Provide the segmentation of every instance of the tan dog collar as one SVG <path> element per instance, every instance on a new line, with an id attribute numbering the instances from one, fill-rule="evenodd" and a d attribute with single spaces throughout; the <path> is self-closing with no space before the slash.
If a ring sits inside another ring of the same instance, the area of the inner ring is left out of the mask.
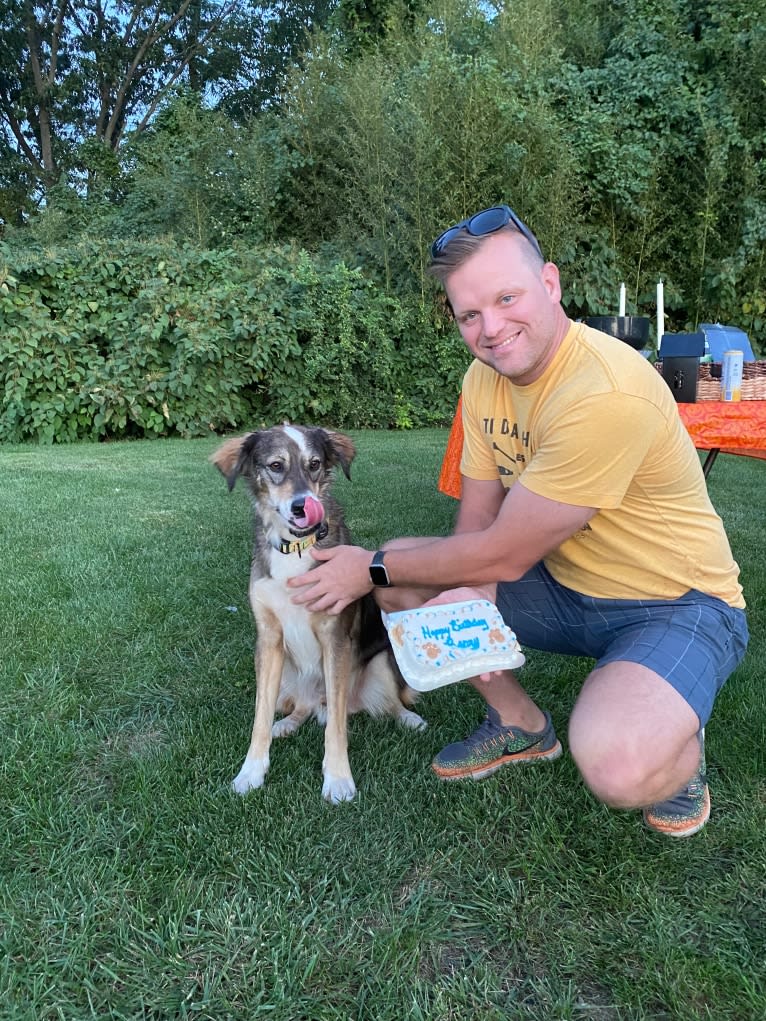
<path id="1" fill-rule="evenodd" d="M 297 540 L 291 541 L 282 540 L 277 548 L 280 553 L 289 554 L 297 552 L 300 556 L 302 552 L 308 549 L 326 536 L 329 530 L 325 522 L 321 523 L 316 532 Z"/>

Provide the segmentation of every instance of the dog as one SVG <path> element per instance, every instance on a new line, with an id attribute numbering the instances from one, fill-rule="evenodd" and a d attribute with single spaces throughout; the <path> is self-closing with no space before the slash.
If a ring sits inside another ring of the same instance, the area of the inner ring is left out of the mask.
<path id="1" fill-rule="evenodd" d="M 319 565 L 307 551 L 315 544 L 320 548 L 349 543 L 350 537 L 341 507 L 329 491 L 338 465 L 349 479 L 355 448 L 352 440 L 342 433 L 286 423 L 226 440 L 210 457 L 232 490 L 241 475 L 247 484 L 254 515 L 254 536 L 249 595 L 257 632 L 255 656 L 256 686 L 255 716 L 250 747 L 232 788 L 241 795 L 264 784 L 269 765 L 271 738 L 292 735 L 312 714 L 325 728 L 322 796 L 333 804 L 353 799 L 356 789 L 348 758 L 347 717 L 363 710 L 374 716 L 394 715 L 406 727 L 422 729 L 426 722 L 410 708 L 416 695 L 404 682 L 394 659 L 379 609 L 371 594 L 336 615 L 314 612 L 292 602 L 287 580 Z M 284 714 L 275 723 L 275 711 Z"/>

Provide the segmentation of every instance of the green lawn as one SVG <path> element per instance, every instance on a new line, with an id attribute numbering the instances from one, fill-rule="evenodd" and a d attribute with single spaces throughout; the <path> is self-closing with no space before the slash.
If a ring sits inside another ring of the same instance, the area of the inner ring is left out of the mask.
<path id="1" fill-rule="evenodd" d="M 721 455 L 708 481 L 742 567 L 753 635 L 748 658 L 723 691 L 706 736 L 714 815 L 703 833 L 687 841 L 671 841 L 645 831 L 637 813 L 613 813 L 591 799 L 567 755 L 554 765 L 507 770 L 479 783 L 439 784 L 427 767 L 437 749 L 471 730 L 482 712 L 478 695 L 457 685 L 421 697 L 417 707 L 430 723 L 423 734 L 357 716 L 350 722 L 350 755 L 359 793 L 355 802 L 333 807 L 321 800 L 322 731 L 313 723 L 273 748 L 268 786 L 242 799 L 228 788 L 247 749 L 253 709 L 252 628 L 246 597 L 249 562 L 249 508 L 240 486 L 231 494 L 207 460 L 216 440 L 0 448 L 0 590 L 2 771 L 0 775 L 0 1017 L 5 1021 L 94 1018 L 313 1021 L 442 1021 L 676 1019 L 760 1021 L 766 1016 L 766 699 L 766 545 L 763 501 L 766 463 Z M 357 539 L 370 548 L 396 534 L 441 532 L 450 529 L 455 503 L 434 489 L 447 431 L 359 434 L 352 481 L 336 485 Z M 565 736 L 567 717 L 588 661 L 530 654 L 522 678 Z"/>

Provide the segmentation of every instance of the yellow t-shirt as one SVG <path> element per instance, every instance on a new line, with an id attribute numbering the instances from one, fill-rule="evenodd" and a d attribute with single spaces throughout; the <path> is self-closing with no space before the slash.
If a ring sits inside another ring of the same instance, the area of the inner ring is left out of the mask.
<path id="1" fill-rule="evenodd" d="M 594 597 L 618 599 L 673 599 L 694 588 L 740 608 L 745 605 L 737 566 L 721 521 L 711 503 L 696 451 L 682 423 L 671 391 L 654 368 L 628 345 L 579 323 L 571 325 L 552 363 L 538 380 L 527 386 L 517 386 L 477 360 L 468 368 L 463 385 L 464 446 L 460 472 L 476 480 L 500 479 L 506 489 L 518 481 L 530 491 L 561 503 L 599 508 L 588 524 L 544 559 L 553 577 L 565 586 Z"/>

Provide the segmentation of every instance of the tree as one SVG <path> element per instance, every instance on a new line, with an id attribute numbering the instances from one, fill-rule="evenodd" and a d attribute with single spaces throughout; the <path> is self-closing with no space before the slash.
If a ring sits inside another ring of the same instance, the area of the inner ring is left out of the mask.
<path id="1" fill-rule="evenodd" d="M 277 0 L 260 9 L 257 17 L 251 12 L 235 12 L 230 19 L 215 54 L 217 77 L 217 105 L 232 118 L 240 123 L 266 109 L 272 109 L 281 102 L 291 69 L 297 64 L 315 32 L 327 26 L 337 5 L 337 0 Z"/>
<path id="2" fill-rule="evenodd" d="M 118 150 L 127 130 L 139 134 L 150 121 L 162 101 L 179 82 L 193 80 L 201 90 L 217 75 L 213 49 L 229 20 L 245 0 L 84 0 L 76 5 L 69 0 L 1 0 L 0 5 L 0 127 L 3 147 L 27 168 L 42 195 L 72 169 L 87 163 L 79 150 L 83 143 L 97 143 L 109 150 Z"/>
<path id="3" fill-rule="evenodd" d="M 339 0 L 333 21 L 343 37 L 345 48 L 351 53 L 359 53 L 371 48 L 388 37 L 403 31 L 407 33 L 412 31 L 419 15 L 433 7 L 424 0 Z"/>

